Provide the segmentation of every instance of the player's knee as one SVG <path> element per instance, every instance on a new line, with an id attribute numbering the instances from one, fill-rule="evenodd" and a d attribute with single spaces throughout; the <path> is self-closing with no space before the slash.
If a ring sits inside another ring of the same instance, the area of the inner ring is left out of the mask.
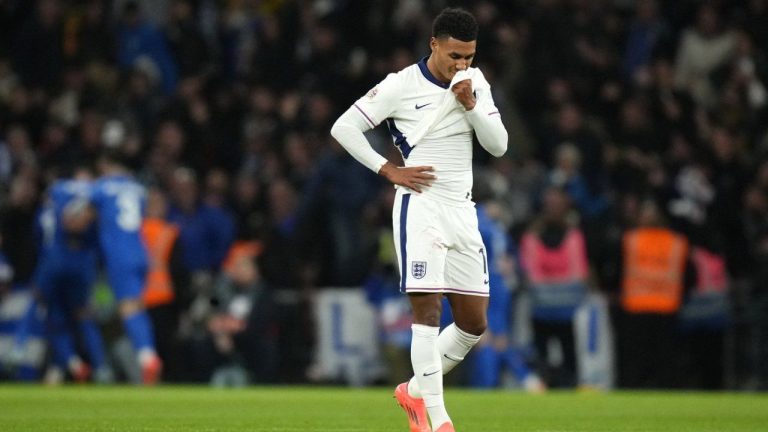
<path id="1" fill-rule="evenodd" d="M 427 295 L 414 295 L 410 296 L 411 304 L 413 312 L 413 323 L 416 324 L 425 325 L 433 327 L 439 327 L 442 313 L 442 296 L 435 294 L 429 294 Z"/>
<path id="2" fill-rule="evenodd" d="M 441 311 L 430 311 L 419 314 L 414 314 L 413 320 L 414 324 L 419 324 L 434 327 L 439 327 L 440 325 Z"/>
<path id="3" fill-rule="evenodd" d="M 483 334 L 487 328 L 487 320 L 482 319 L 459 323 L 457 322 L 456 324 L 458 328 L 467 333 L 472 335 L 479 336 L 483 335 Z"/>
<path id="4" fill-rule="evenodd" d="M 143 304 L 140 299 L 126 299 L 120 301 L 119 306 L 119 312 L 122 318 L 131 316 L 143 310 Z"/>

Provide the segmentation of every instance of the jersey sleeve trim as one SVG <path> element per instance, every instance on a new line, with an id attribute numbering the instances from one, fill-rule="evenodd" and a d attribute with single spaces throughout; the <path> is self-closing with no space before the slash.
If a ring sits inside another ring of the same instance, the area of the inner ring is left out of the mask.
<path id="1" fill-rule="evenodd" d="M 364 117 L 371 126 L 372 128 L 375 127 L 376 127 L 376 125 L 366 112 L 362 109 L 355 103 L 353 105 Z"/>

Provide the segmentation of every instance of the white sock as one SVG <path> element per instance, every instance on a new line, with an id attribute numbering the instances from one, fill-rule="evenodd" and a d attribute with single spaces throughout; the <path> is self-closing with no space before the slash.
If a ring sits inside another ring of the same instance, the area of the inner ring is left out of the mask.
<path id="1" fill-rule="evenodd" d="M 449 372 L 464 359 L 469 350 L 482 338 L 465 332 L 452 323 L 441 332 L 438 337 L 437 344 L 442 366 L 443 376 Z M 409 395 L 416 398 L 421 397 L 421 393 L 419 385 L 414 375 L 409 382 L 408 387 Z"/>
<path id="2" fill-rule="evenodd" d="M 441 358 L 443 374 L 446 374 L 455 368 L 464 359 L 466 355 L 477 343 L 481 337 L 467 333 L 462 330 L 453 322 L 441 332 L 438 339 L 438 348 Z"/>
<path id="3" fill-rule="evenodd" d="M 138 359 L 139 365 L 144 365 L 155 357 L 157 356 L 156 351 L 151 348 L 142 348 L 138 353 L 137 357 Z"/>
<path id="4" fill-rule="evenodd" d="M 68 368 L 70 372 L 74 373 L 76 372 L 82 367 L 83 363 L 82 359 L 81 359 L 77 356 L 74 356 L 70 357 L 67 363 Z"/>
<path id="5" fill-rule="evenodd" d="M 450 420 L 445 408 L 443 397 L 442 365 L 437 345 L 439 327 L 433 327 L 413 323 L 412 328 L 411 359 L 413 370 L 431 421 L 435 428 Z"/>

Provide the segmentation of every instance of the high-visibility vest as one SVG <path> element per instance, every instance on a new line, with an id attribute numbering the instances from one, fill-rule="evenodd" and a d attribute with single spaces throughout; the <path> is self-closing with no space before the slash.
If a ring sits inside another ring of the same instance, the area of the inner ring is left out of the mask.
<path id="1" fill-rule="evenodd" d="M 585 298 L 587 289 L 586 282 L 588 274 L 588 263 L 585 242 L 581 231 L 575 228 L 570 228 L 566 233 L 560 245 L 554 248 L 547 247 L 535 232 L 529 232 L 524 235 L 521 244 L 521 261 L 527 275 L 531 290 L 532 311 L 535 319 L 570 320 L 575 310 Z"/>
<path id="2" fill-rule="evenodd" d="M 668 314 L 675 313 L 680 309 L 683 290 L 686 259 L 688 252 L 688 243 L 685 238 L 667 229 L 651 227 L 635 229 L 625 233 L 623 240 L 624 262 L 624 273 L 622 283 L 622 305 L 625 310 L 632 313 L 651 313 Z"/>
<path id="3" fill-rule="evenodd" d="M 170 259 L 173 246 L 179 234 L 179 229 L 174 225 L 163 220 L 154 218 L 146 218 L 143 222 L 141 229 L 141 235 L 147 250 L 149 266 L 143 297 L 145 306 L 152 307 L 170 303 L 175 297 L 170 271 Z"/>

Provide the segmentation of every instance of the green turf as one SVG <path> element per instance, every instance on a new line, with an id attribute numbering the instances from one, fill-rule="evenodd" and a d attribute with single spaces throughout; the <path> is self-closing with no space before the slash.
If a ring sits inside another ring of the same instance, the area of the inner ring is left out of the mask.
<path id="1" fill-rule="evenodd" d="M 0 386 L 0 431 L 121 431 L 368 431 L 407 432 L 406 419 L 391 397 L 391 389 L 354 390 L 338 388 L 255 387 L 243 390 L 220 390 L 203 387 L 165 387 L 151 388 L 119 387 L 80 387 Z M 679 432 L 768 431 L 768 395 L 715 393 L 634 393 L 618 392 L 605 394 L 558 392 L 535 396 L 519 392 L 485 392 L 449 389 L 445 399 L 458 431 L 549 432 L 582 431 L 662 431 Z"/>

